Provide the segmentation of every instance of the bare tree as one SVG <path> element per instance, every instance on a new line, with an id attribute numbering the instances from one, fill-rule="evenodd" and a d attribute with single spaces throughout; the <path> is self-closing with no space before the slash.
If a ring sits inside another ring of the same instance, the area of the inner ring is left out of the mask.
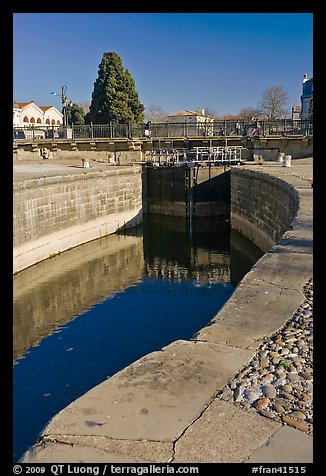
<path id="1" fill-rule="evenodd" d="M 265 117 L 269 119 L 277 119 L 285 117 L 288 115 L 288 110 L 284 107 L 288 102 L 289 99 L 287 94 L 283 87 L 279 85 L 274 85 L 267 88 L 263 94 L 258 106 L 260 113 Z"/>
<path id="2" fill-rule="evenodd" d="M 205 117 L 206 116 L 213 117 L 217 117 L 217 114 L 215 110 L 209 107 L 202 107 L 195 109 L 198 111 L 196 112 L 204 110 Z"/>
<path id="3" fill-rule="evenodd" d="M 85 112 L 85 113 L 89 112 L 90 105 L 90 101 L 83 101 L 79 103 L 79 105 Z"/>
<path id="4" fill-rule="evenodd" d="M 153 122 L 165 122 L 167 119 L 167 114 L 160 105 L 151 104 L 145 111 L 145 118 L 147 121 L 149 120 Z"/>
<path id="5" fill-rule="evenodd" d="M 239 111 L 239 117 L 240 115 L 243 120 L 249 121 L 259 115 L 259 111 L 255 108 L 248 106 Z"/>

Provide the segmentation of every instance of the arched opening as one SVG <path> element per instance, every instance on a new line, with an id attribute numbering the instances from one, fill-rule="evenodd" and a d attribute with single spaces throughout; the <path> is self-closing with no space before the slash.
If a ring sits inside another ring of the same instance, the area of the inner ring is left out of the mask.
<path id="1" fill-rule="evenodd" d="M 50 125 L 50 120 L 48 119 L 46 119 L 46 124 Z"/>
<path id="2" fill-rule="evenodd" d="M 25 123 L 29 123 L 29 120 L 27 116 L 24 116 L 23 121 Z"/>
<path id="3" fill-rule="evenodd" d="M 40 118 L 38 118 L 37 121 L 38 124 L 41 124 L 42 122 Z"/>
<path id="4" fill-rule="evenodd" d="M 33 117 L 31 117 L 30 122 L 31 123 L 35 124 L 35 118 Z"/>

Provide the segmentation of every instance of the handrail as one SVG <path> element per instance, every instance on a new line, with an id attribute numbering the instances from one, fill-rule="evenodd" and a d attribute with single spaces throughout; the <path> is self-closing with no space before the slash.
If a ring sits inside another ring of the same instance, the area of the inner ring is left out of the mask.
<path id="1" fill-rule="evenodd" d="M 61 126 L 36 126 L 32 124 L 25 127 L 13 127 L 13 141 L 27 140 L 31 141 L 40 140 L 58 140 L 63 139 L 82 140 L 126 138 L 131 139 L 142 138 L 146 140 L 161 138 L 167 138 L 182 137 L 186 138 L 195 137 L 250 137 L 261 136 L 265 137 L 282 136 L 313 136 L 313 120 L 294 120 L 290 119 L 270 120 L 265 120 L 246 121 L 224 120 L 214 120 L 194 123 L 186 122 L 173 123 L 173 122 L 142 124 L 121 124 L 111 123 L 105 124 L 73 125 L 65 127 Z"/>

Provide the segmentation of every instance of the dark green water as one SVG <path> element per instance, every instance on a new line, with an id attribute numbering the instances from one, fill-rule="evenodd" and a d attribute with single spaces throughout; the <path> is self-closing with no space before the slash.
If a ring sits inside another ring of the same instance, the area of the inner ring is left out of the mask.
<path id="1" fill-rule="evenodd" d="M 13 458 L 15 463 L 29 447 L 34 444 L 43 427 L 58 411 L 102 381 L 149 352 L 159 349 L 177 339 L 189 339 L 213 317 L 230 297 L 236 285 L 263 253 L 251 243 L 230 229 L 228 221 L 213 219 L 196 219 L 190 230 L 186 221 L 180 218 L 145 216 L 143 225 L 124 234 L 117 234 L 80 246 L 22 272 L 14 277 L 14 385 Z"/>

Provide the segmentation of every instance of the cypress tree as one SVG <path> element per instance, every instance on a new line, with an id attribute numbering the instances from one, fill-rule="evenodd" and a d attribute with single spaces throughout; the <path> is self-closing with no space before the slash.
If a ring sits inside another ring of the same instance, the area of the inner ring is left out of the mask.
<path id="1" fill-rule="evenodd" d="M 144 118 L 143 112 L 145 107 L 139 101 L 134 81 L 129 72 L 123 68 L 122 61 L 118 54 L 114 52 L 108 52 L 103 54 L 102 60 L 99 66 L 98 76 L 94 85 L 94 89 L 92 95 L 92 100 L 89 113 L 89 121 L 98 124 L 106 124 L 110 122 L 126 123 L 130 122 L 135 123 L 143 122 Z"/>

